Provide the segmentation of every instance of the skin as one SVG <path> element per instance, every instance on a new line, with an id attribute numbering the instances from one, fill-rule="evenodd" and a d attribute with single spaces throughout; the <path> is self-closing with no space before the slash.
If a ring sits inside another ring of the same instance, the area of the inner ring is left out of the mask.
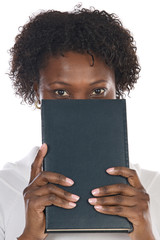
<path id="1" fill-rule="evenodd" d="M 44 69 L 40 69 L 40 81 L 39 86 L 36 82 L 34 86 L 39 102 L 43 99 L 62 99 L 66 98 L 77 99 L 90 99 L 94 98 L 109 99 L 116 99 L 116 88 L 114 71 L 105 64 L 100 58 L 96 57 L 95 58 L 94 66 L 91 66 L 92 62 L 91 56 L 87 54 L 82 54 L 71 52 L 67 52 L 64 56 L 50 57 Z M 87 200 L 93 206 L 95 210 L 104 214 L 109 214 L 123 216 L 133 223 L 134 231 L 128 235 L 133 240 L 151 240 L 155 239 L 152 232 L 149 210 L 149 196 L 146 192 L 139 179 L 135 170 L 130 169 L 123 167 L 115 167 L 110 169 L 106 169 L 106 173 L 113 175 L 120 175 L 127 178 L 130 184 L 131 185 L 120 184 L 105 186 L 101 186 L 96 189 L 90 189 L 93 197 Z M 69 209 L 75 208 L 80 197 L 65 191 L 54 185 L 57 184 L 70 187 L 74 184 L 74 180 L 67 178 L 68 177 L 57 173 L 47 172 L 42 171 L 42 163 L 47 151 L 47 145 L 44 143 L 41 147 L 32 165 L 30 181 L 28 186 L 24 191 L 24 197 L 26 209 L 26 225 L 23 234 L 17 239 L 33 240 L 41 240 L 46 238 L 47 234 L 44 233 L 45 227 L 45 217 L 44 212 L 45 206 L 53 205 Z M 54 83 L 58 81 L 62 83 Z M 49 182 L 53 184 L 46 184 Z"/>

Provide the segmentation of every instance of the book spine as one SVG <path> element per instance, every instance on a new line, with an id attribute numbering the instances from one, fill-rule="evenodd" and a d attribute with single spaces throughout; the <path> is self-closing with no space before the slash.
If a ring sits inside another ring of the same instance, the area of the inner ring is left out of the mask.
<path id="1" fill-rule="evenodd" d="M 128 167 L 129 167 L 129 156 L 128 145 L 128 141 L 127 126 L 127 121 L 126 106 L 126 101 L 124 100 L 123 115 L 123 121 L 124 135 L 124 141 L 125 155 L 125 166 Z"/>
<path id="2" fill-rule="evenodd" d="M 42 143 L 46 143 L 46 129 L 45 114 L 45 109 L 46 105 L 45 100 L 42 100 L 41 111 L 41 125 L 42 139 Z M 44 211 L 46 224 L 45 225 L 45 233 L 47 233 L 48 225 L 48 208 L 50 207 L 45 207 L 45 210 Z M 43 165 L 42 167 L 43 171 L 46 171 L 46 156 L 43 161 Z"/>
<path id="3" fill-rule="evenodd" d="M 45 111 L 44 110 L 45 106 L 44 108 L 45 103 L 44 105 L 44 100 L 42 100 L 41 111 L 41 125 L 42 139 L 42 144 L 45 143 L 46 143 L 45 132 L 45 112 L 44 114 Z M 45 160 L 44 158 L 43 165 L 43 169 L 45 172 L 46 167 L 45 169 Z"/>
<path id="4" fill-rule="evenodd" d="M 126 104 L 126 100 L 124 100 L 123 115 L 123 121 L 124 127 L 123 125 L 124 129 L 124 140 L 125 156 L 125 163 L 126 167 L 130 168 L 129 167 L 129 151 L 128 142 L 128 138 L 127 123 L 127 115 Z M 128 220 L 130 226 L 130 230 L 128 231 L 129 233 L 133 231 L 133 224 Z"/>

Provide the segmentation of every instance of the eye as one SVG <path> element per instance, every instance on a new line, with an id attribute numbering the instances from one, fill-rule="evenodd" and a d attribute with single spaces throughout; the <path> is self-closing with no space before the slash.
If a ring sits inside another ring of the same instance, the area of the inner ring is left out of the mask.
<path id="1" fill-rule="evenodd" d="M 58 89 L 54 91 L 56 94 L 56 95 L 63 96 L 67 96 L 66 91 L 63 89 Z"/>
<path id="2" fill-rule="evenodd" d="M 107 90 L 103 88 L 99 88 L 94 90 L 92 95 L 101 95 L 105 93 L 106 91 Z M 94 94 L 94 92 L 95 92 L 95 93 Z"/>

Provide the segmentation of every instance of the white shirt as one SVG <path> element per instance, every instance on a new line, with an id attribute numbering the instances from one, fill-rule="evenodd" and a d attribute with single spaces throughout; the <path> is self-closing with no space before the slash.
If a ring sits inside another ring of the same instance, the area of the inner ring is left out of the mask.
<path id="1" fill-rule="evenodd" d="M 14 240 L 22 234 L 25 224 L 25 208 L 23 196 L 23 191 L 28 184 L 30 176 L 30 170 L 31 164 L 34 160 L 39 148 L 35 146 L 30 153 L 23 159 L 14 163 L 9 163 L 4 166 L 3 170 L 0 171 L 0 240 Z M 160 174 L 158 173 L 140 169 L 138 165 L 131 165 L 131 168 L 134 168 L 137 172 L 140 178 L 142 184 L 150 196 L 150 211 L 152 222 L 152 227 L 154 235 L 156 240 L 160 240 Z M 127 233 L 70 233 L 54 234 L 48 234 L 47 240 L 98 240 L 125 240 L 130 239 Z"/>

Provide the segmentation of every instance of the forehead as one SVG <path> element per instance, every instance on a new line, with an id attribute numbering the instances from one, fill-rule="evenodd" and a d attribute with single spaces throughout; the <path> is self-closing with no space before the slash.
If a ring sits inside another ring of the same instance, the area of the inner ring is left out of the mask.
<path id="1" fill-rule="evenodd" d="M 67 80 L 74 81 L 80 79 L 105 79 L 109 76 L 107 75 L 112 75 L 112 79 L 114 77 L 114 73 L 112 69 L 108 67 L 102 59 L 98 57 L 94 56 L 94 65 L 91 55 L 87 54 L 82 54 L 74 52 L 67 52 L 62 56 L 58 56 L 50 57 L 47 62 L 46 66 L 42 69 L 40 70 L 40 74 L 41 80 L 45 80 L 50 81 L 54 79 L 54 78 L 59 79 Z"/>

